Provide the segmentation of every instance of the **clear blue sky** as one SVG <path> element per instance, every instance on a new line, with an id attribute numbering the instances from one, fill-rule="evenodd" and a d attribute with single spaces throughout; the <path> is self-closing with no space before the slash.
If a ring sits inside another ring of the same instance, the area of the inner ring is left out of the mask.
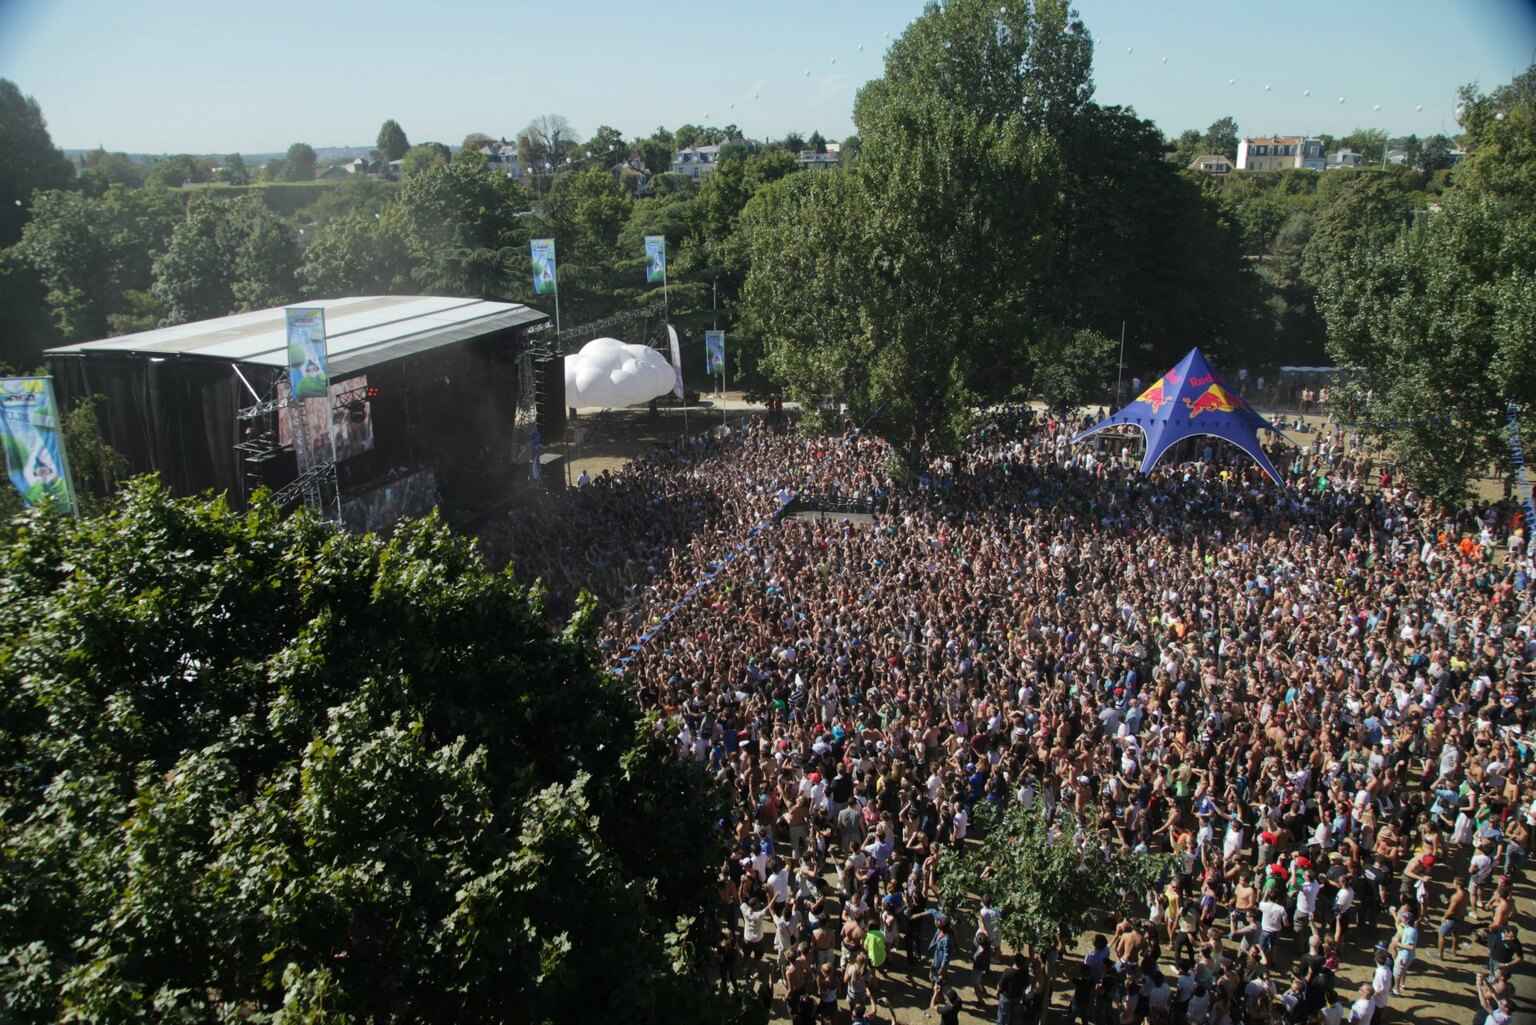
<path id="1" fill-rule="evenodd" d="M 538 113 L 564 113 L 584 137 L 603 122 L 631 134 L 686 122 L 737 123 L 752 138 L 818 129 L 831 138 L 851 133 L 851 103 L 859 84 L 879 74 L 883 46 L 921 10 L 919 0 L 784 0 L 769 3 L 653 4 L 633 0 L 400 2 L 396 0 L 266 0 L 260 4 L 202 0 L 0 0 L 0 73 L 40 100 L 57 145 L 143 152 L 271 152 L 299 139 L 317 146 L 371 144 L 383 118 L 396 117 L 413 141 L 457 142 L 469 131 L 511 136 Z M 1536 3 L 1531 0 L 1160 0 L 1081 0 L 1080 10 L 1096 40 L 1096 99 L 1105 104 L 1129 104 L 1171 134 L 1233 114 L 1243 134 L 1345 132 L 1378 126 L 1395 134 L 1454 132 L 1454 90 L 1465 81 L 1497 86 L 1531 63 L 1536 45 Z"/>

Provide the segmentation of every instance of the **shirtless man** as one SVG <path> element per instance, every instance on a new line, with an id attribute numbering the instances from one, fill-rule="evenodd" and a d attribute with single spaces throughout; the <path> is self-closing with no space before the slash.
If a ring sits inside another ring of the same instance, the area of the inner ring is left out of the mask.
<path id="1" fill-rule="evenodd" d="M 1112 950 L 1118 969 L 1124 971 L 1139 964 L 1145 940 L 1138 923 L 1133 919 L 1126 919 L 1117 928 L 1112 946 Z"/>
<path id="2" fill-rule="evenodd" d="M 1469 897 L 1463 877 L 1457 876 L 1453 882 L 1453 888 L 1448 900 L 1438 931 L 1438 956 L 1444 960 L 1446 940 L 1450 939 L 1452 956 L 1457 955 L 1460 935 L 1469 931 L 1466 919 L 1469 906 Z"/>

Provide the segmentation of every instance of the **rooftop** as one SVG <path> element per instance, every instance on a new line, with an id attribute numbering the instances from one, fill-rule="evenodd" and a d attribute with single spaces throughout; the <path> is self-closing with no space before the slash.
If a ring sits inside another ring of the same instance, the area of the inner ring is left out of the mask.
<path id="1" fill-rule="evenodd" d="M 405 356 L 502 330 L 547 319 L 544 313 L 524 305 L 479 299 L 429 296 L 371 296 L 320 300 L 292 305 L 324 308 L 330 371 L 335 378 Z M 279 368 L 287 366 L 285 307 L 276 307 L 47 350 L 47 356 L 141 356 L 153 359 L 195 358 Z"/>

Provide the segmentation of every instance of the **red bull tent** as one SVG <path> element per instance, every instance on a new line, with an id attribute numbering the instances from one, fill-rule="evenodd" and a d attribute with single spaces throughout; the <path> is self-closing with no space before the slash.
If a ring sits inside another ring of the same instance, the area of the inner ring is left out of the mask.
<path id="1" fill-rule="evenodd" d="M 1246 452 L 1273 481 L 1283 485 L 1282 480 L 1258 442 L 1259 429 L 1276 429 L 1216 376 L 1197 347 L 1125 407 L 1072 439 L 1074 445 L 1107 428 L 1123 424 L 1141 429 L 1146 438 L 1146 453 L 1139 470 L 1147 474 L 1170 448 L 1184 439 L 1203 435 L 1222 439 Z"/>

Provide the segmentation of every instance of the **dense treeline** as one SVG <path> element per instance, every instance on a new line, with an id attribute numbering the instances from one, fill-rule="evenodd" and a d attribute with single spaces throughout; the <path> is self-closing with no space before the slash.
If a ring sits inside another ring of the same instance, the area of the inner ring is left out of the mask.
<path id="1" fill-rule="evenodd" d="M 269 504 L 237 515 L 215 500 L 174 500 L 152 483 L 137 481 L 99 518 L 34 513 L 8 527 L 0 548 L 0 799 L 0 1007 L 7 1022 L 575 1022 L 719 1023 L 734 1016 L 701 974 L 715 930 L 712 832 L 724 806 L 709 776 L 679 761 L 614 680 L 594 665 L 592 608 L 584 606 L 561 633 L 548 630 L 540 592 L 485 569 L 470 542 L 431 518 L 400 528 L 391 540 L 338 534 L 302 515 L 285 519 Z"/>

